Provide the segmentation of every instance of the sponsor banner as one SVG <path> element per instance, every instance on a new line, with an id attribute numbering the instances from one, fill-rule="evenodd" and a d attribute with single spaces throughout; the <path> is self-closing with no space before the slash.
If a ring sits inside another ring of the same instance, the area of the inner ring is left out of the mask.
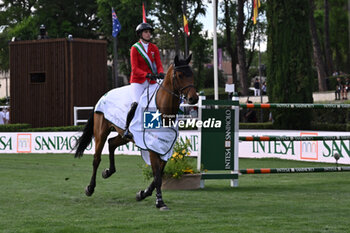
<path id="1" fill-rule="evenodd" d="M 239 158 L 277 158 L 304 161 L 320 162 L 335 163 L 334 154 L 338 153 L 340 155 L 339 164 L 350 164 L 350 140 L 333 140 L 329 141 L 264 141 L 260 142 L 256 141 L 243 141 L 239 143 Z M 81 133 L 79 132 L 41 132 L 39 133 L 0 133 L 0 153 L 75 153 L 72 150 Z M 333 136 L 345 136 L 350 134 L 349 132 L 308 131 L 289 131 L 267 130 L 239 130 L 239 136 Z M 178 140 L 184 141 L 188 139 L 191 143 L 191 156 L 198 156 L 198 152 L 200 144 L 199 139 L 199 132 L 195 130 L 180 131 Z M 140 151 L 134 144 L 129 143 L 116 149 L 115 153 L 120 154 L 139 155 Z M 89 154 L 93 154 L 95 148 L 93 140 L 84 153 Z M 107 140 L 103 150 L 102 154 L 108 154 L 108 143 Z M 115 131 L 108 136 L 113 137 L 117 135 Z M 228 146 L 229 142 L 225 141 L 223 145 Z"/>
<path id="2" fill-rule="evenodd" d="M 27 133 L 0 133 L 0 153 L 74 153 L 73 149 L 77 141 L 81 135 L 81 132 L 31 132 Z M 191 156 L 198 156 L 199 141 L 198 140 L 198 131 L 180 131 L 178 140 L 184 141 L 188 139 L 191 143 Z M 139 148 L 132 143 L 128 143 L 128 144 L 121 146 L 116 149 L 115 154 L 141 155 Z M 87 154 L 94 154 L 95 148 L 94 139 L 87 148 L 84 153 Z M 106 141 L 102 154 L 108 154 L 108 142 Z M 118 133 L 112 132 L 108 138 L 115 137 Z"/>
<path id="3" fill-rule="evenodd" d="M 293 160 L 317 162 L 335 163 L 334 154 L 338 153 L 340 155 L 339 164 L 350 164 L 350 140 L 332 140 L 328 141 L 252 141 L 239 142 L 239 158 L 277 158 Z M 241 130 L 238 136 L 349 136 L 350 132 L 340 132 L 318 131 L 293 131 L 271 130 Z"/>

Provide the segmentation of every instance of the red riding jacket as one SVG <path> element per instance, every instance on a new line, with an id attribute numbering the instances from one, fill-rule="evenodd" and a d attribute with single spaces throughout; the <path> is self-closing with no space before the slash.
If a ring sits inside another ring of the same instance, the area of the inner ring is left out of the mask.
<path id="1" fill-rule="evenodd" d="M 148 73 L 152 73 L 151 69 L 150 69 L 145 60 L 140 54 L 138 50 L 133 46 L 132 45 L 130 54 L 131 60 L 131 64 L 132 70 L 130 78 L 130 83 L 142 83 L 146 81 L 146 76 Z M 157 73 L 164 73 L 163 67 L 160 58 L 159 50 L 157 46 L 153 43 L 149 43 L 148 47 L 148 51 L 147 53 L 152 63 L 155 62 L 157 69 Z M 152 80 L 151 79 L 150 83 L 156 83 L 156 81 Z"/>

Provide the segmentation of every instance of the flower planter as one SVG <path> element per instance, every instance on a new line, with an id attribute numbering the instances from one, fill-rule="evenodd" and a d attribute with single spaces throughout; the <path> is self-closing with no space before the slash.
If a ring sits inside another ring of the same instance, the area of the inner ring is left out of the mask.
<path id="1" fill-rule="evenodd" d="M 162 189 L 167 190 L 184 190 L 199 189 L 200 187 L 201 174 L 184 174 L 180 179 L 170 178 L 163 178 L 162 187 Z"/>

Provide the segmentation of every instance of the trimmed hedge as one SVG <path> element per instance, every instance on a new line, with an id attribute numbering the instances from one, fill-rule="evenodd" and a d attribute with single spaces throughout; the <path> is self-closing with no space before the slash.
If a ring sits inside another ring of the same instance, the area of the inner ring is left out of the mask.
<path id="1" fill-rule="evenodd" d="M 240 123 L 239 126 L 240 129 L 273 129 L 273 125 L 272 122 L 266 122 L 264 123 Z"/>
<path id="2" fill-rule="evenodd" d="M 71 131 L 79 131 L 83 130 L 84 126 L 84 125 L 80 126 L 71 126 L 53 127 L 35 128 L 31 128 L 25 130 L 28 132 L 54 132 Z"/>
<path id="3" fill-rule="evenodd" d="M 16 132 L 25 131 L 27 129 L 31 128 L 31 125 L 29 124 L 3 124 L 5 125 L 0 125 L 0 132 Z"/>
<path id="4" fill-rule="evenodd" d="M 79 131 L 83 130 L 84 126 L 85 125 L 75 126 L 71 126 L 53 127 L 35 128 L 31 128 L 31 125 L 29 124 L 7 124 L 3 125 L 0 125 L 0 132 L 53 132 L 72 131 Z"/>

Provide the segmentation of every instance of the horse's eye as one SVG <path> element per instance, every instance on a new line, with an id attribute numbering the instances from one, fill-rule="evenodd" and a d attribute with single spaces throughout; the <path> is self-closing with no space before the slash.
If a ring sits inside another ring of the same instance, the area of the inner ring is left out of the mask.
<path id="1" fill-rule="evenodd" d="M 178 77 L 182 79 L 184 77 L 183 73 L 181 73 L 177 76 L 180 76 Z"/>

